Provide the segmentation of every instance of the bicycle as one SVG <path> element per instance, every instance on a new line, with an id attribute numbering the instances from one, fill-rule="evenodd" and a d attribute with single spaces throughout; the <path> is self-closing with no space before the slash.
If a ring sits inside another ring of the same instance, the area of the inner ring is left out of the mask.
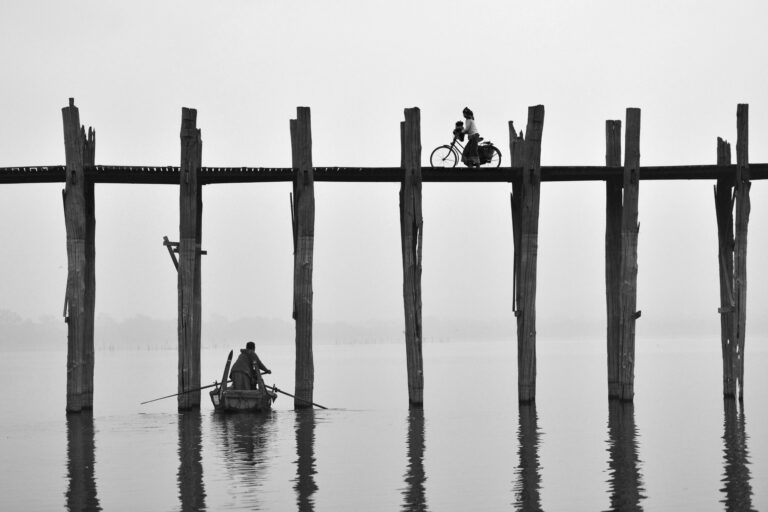
<path id="1" fill-rule="evenodd" d="M 442 145 L 434 149 L 430 156 L 430 163 L 432 167 L 455 167 L 461 159 L 464 147 L 455 134 L 451 144 Z M 478 143 L 478 151 L 480 158 L 480 165 L 488 164 L 491 167 L 499 167 L 501 162 L 501 151 L 488 141 Z M 481 137 L 479 141 L 484 141 Z"/>

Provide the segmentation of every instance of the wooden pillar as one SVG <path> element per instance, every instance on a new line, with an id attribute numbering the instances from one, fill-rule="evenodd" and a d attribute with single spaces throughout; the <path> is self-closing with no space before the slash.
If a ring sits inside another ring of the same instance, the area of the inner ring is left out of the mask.
<path id="1" fill-rule="evenodd" d="M 423 233 L 422 200 L 421 146 L 420 135 L 420 110 L 416 108 L 409 108 L 404 111 L 405 121 L 401 123 L 401 165 L 403 169 L 403 177 L 399 196 L 402 258 L 403 266 L 403 286 L 409 402 L 411 408 L 423 406 L 423 381 L 421 276 L 422 270 L 422 239 Z"/>
<path id="2" fill-rule="evenodd" d="M 524 138 L 516 135 L 510 122 L 510 147 L 512 155 L 512 166 L 521 168 L 520 178 L 513 178 L 512 213 L 515 248 L 514 263 L 514 309 L 517 320 L 518 362 L 518 398 L 521 403 L 534 402 L 536 391 L 536 309 L 535 311 L 539 208 L 541 175 L 540 161 L 544 114 L 544 105 L 529 106 L 527 126 Z"/>
<path id="3" fill-rule="evenodd" d="M 736 376 L 739 398 L 743 400 L 744 382 L 744 356 L 746 317 L 747 265 L 747 242 L 748 224 L 751 207 L 749 194 L 751 186 L 748 161 L 748 104 L 739 104 L 737 108 L 737 167 L 735 185 L 735 209 L 736 213 L 735 224 L 734 267 L 734 288 L 736 332 L 735 362 Z"/>
<path id="4" fill-rule="evenodd" d="M 93 404 L 94 330 L 95 280 L 95 227 L 93 183 L 86 177 L 85 167 L 93 164 L 95 152 L 95 132 L 90 127 L 87 137 L 79 119 L 79 111 L 70 97 L 69 106 L 62 108 L 66 162 L 66 184 L 63 192 L 65 221 L 67 238 L 68 273 L 66 295 L 68 334 L 67 379 L 67 398 L 66 411 L 78 412 L 84 409 L 91 409 Z"/>
<path id="5" fill-rule="evenodd" d="M 178 284 L 178 393 L 178 410 L 200 408 L 200 391 L 186 392 L 200 387 L 201 316 L 201 236 L 202 201 L 202 185 L 200 177 L 202 149 L 201 132 L 196 126 L 196 109 L 182 108 L 181 142 L 180 189 L 180 222 Z"/>
<path id="6" fill-rule="evenodd" d="M 735 181 L 735 176 L 718 179 L 714 189 L 715 205 L 718 233 L 718 252 L 720 287 L 720 306 L 719 311 L 721 323 L 721 343 L 723 363 L 723 395 L 727 397 L 735 397 L 737 392 L 736 345 L 735 330 L 736 323 L 735 316 L 735 302 L 733 294 L 734 258 L 733 189 Z M 718 137 L 717 142 L 717 165 L 731 165 L 731 144 Z"/>
<path id="7" fill-rule="evenodd" d="M 637 221 L 638 216 L 640 146 L 640 108 L 627 108 L 626 114 L 625 151 L 623 181 L 623 201 L 621 227 L 620 309 L 619 314 L 620 332 L 618 356 L 618 398 L 622 400 L 632 400 L 634 395 L 635 330 L 636 319 L 640 317 L 640 312 L 636 311 L 637 281 L 638 268 L 637 256 L 639 225 Z"/>
<path id="8" fill-rule="evenodd" d="M 618 398 L 620 393 L 618 384 L 619 364 L 618 354 L 620 334 L 620 294 L 622 198 L 622 176 L 617 176 L 606 179 L 606 222 L 605 245 L 605 270 L 607 314 L 607 357 L 608 391 L 610 398 Z M 606 125 L 606 167 L 621 167 L 621 120 L 607 120 Z"/>
<path id="9" fill-rule="evenodd" d="M 314 370 L 312 340 L 313 298 L 312 282 L 315 209 L 310 108 L 306 107 L 297 107 L 297 119 L 290 121 L 292 148 L 292 166 L 294 170 L 293 187 L 294 257 L 294 317 L 296 324 L 296 338 L 295 394 L 294 409 L 310 408 L 309 403 L 313 401 Z"/>

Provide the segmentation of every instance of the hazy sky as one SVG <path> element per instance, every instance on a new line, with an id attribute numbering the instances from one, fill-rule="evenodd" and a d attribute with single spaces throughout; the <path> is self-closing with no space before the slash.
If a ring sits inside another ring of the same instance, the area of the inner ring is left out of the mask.
<path id="1" fill-rule="evenodd" d="M 314 162 L 319 166 L 398 166 L 399 126 L 405 107 L 421 107 L 423 162 L 435 146 L 447 142 L 464 105 L 473 108 L 481 134 L 504 150 L 503 165 L 509 165 L 507 120 L 524 128 L 528 105 L 545 104 L 542 164 L 603 165 L 605 119 L 623 119 L 626 107 L 642 108 L 641 161 L 643 165 L 715 163 L 717 136 L 736 142 L 736 104 L 750 103 L 750 160 L 768 163 L 768 8 L 764 1 L 547 1 L 543 2 L 361 1 L 143 1 L 123 2 L 6 1 L 0 9 L 0 60 L 4 69 L 0 87 L 0 166 L 64 164 L 61 108 L 74 96 L 83 122 L 97 130 L 96 162 L 100 164 L 178 165 L 181 107 L 197 108 L 205 166 L 290 166 L 289 122 L 298 106 L 311 106 Z M 508 319 L 512 330 L 512 234 L 508 184 L 424 184 L 423 312 L 426 317 Z M 203 315 L 291 317 L 292 249 L 288 183 L 207 186 L 203 190 Z M 316 321 L 403 318 L 397 184 L 316 184 L 314 311 Z M 718 337 L 717 241 L 712 182 L 640 183 L 639 337 L 644 326 L 681 315 L 681 322 L 711 322 L 713 336 Z M 139 314 L 174 319 L 177 309 L 176 275 L 161 238 L 178 239 L 178 188 L 173 186 L 96 185 L 97 313 L 124 319 Z M 539 334 L 547 334 L 547 318 L 593 319 L 599 336 L 604 322 L 604 183 L 542 185 L 538 288 Z M 0 306 L 29 318 L 62 314 L 67 267 L 61 184 L 0 185 Z M 749 243 L 749 313 L 752 319 L 768 306 L 768 183 L 753 184 Z"/>

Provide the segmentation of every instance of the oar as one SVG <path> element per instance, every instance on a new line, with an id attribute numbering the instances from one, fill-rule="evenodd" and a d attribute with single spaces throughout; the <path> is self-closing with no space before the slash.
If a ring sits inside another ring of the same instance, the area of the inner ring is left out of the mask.
<path id="1" fill-rule="evenodd" d="M 147 401 L 139 403 L 141 405 L 164 399 L 169 398 L 183 394 L 202 390 L 216 386 L 221 385 L 215 381 L 214 383 L 209 385 L 197 388 L 166 396 L 154 399 Z M 229 380 L 228 383 L 233 381 Z"/>
<path id="2" fill-rule="evenodd" d="M 275 385 L 272 385 L 271 388 L 272 390 L 288 396 L 305 403 L 308 403 L 319 408 L 323 409 L 327 409 L 327 407 L 325 407 L 316 403 L 297 397 L 296 396 L 278 389 Z"/>

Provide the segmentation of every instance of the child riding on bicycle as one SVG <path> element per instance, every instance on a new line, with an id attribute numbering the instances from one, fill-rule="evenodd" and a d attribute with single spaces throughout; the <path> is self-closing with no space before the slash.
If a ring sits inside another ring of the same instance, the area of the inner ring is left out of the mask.
<path id="1" fill-rule="evenodd" d="M 473 112 L 466 106 L 463 110 L 463 114 L 466 121 L 461 132 L 462 137 L 465 133 L 468 137 L 468 142 L 462 154 L 462 162 L 468 167 L 480 167 L 480 160 L 478 148 L 478 145 L 480 137 L 474 118 Z M 460 124 L 457 123 L 457 130 Z"/>

